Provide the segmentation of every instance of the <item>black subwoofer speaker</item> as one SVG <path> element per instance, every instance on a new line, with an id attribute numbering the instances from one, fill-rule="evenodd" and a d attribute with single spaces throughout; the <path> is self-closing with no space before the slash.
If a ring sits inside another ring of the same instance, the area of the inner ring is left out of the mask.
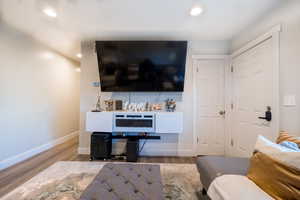
<path id="1" fill-rule="evenodd" d="M 98 159 L 108 159 L 111 157 L 112 143 L 111 133 L 107 133 L 97 132 L 91 135 L 91 141 L 90 152 L 90 156 L 91 160 Z"/>
<path id="2" fill-rule="evenodd" d="M 128 139 L 127 142 L 127 147 L 126 145 L 127 153 L 127 161 L 130 162 L 137 162 L 139 154 L 139 140 L 132 140 Z"/>

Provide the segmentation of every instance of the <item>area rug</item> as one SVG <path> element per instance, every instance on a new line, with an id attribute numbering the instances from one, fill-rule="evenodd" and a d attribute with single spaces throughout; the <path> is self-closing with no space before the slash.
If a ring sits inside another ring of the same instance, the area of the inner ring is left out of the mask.
<path id="1" fill-rule="evenodd" d="M 65 162 L 58 162 L 50 167 L 2 198 L 0 200 L 77 200 L 85 189 L 104 165 L 106 163 L 100 162 L 73 162 L 67 161 Z M 201 185 L 196 165 L 192 164 L 160 164 L 162 180 L 164 187 L 164 196 L 166 200 L 195 200 L 199 199 L 199 194 L 202 186 Z"/>

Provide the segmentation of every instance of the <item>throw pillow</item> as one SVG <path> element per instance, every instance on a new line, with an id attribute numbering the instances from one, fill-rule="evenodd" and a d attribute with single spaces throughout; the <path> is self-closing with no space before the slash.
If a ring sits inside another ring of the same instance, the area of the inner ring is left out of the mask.
<path id="1" fill-rule="evenodd" d="M 281 131 L 276 141 L 277 144 L 284 142 L 285 141 L 292 142 L 296 143 L 300 148 L 300 138 L 289 134 L 289 133 L 285 131 Z"/>
<path id="2" fill-rule="evenodd" d="M 291 150 L 299 151 L 300 153 L 300 148 L 299 147 L 296 143 L 292 142 L 284 141 L 285 142 L 281 142 L 280 145 L 285 147 L 288 148 L 293 149 Z"/>
<path id="3" fill-rule="evenodd" d="M 247 177 L 251 180 L 263 190 L 275 199 L 278 200 L 296 200 L 300 198 L 300 152 L 274 143 L 270 141 L 262 136 L 259 136 L 257 142 L 255 146 L 255 151 L 253 155 L 250 160 L 250 165 Z"/>

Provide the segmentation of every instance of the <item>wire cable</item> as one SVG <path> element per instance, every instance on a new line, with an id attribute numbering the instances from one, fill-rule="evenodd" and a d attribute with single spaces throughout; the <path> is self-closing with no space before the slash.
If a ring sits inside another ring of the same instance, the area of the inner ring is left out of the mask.
<path id="1" fill-rule="evenodd" d="M 146 132 L 145 134 L 145 139 L 143 144 L 139 151 L 139 153 L 141 153 L 147 141 L 147 136 L 148 136 Z"/>

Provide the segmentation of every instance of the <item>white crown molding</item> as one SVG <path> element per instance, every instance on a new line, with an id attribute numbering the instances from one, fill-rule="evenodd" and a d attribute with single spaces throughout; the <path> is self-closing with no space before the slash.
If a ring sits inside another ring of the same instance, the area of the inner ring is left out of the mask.
<path id="1" fill-rule="evenodd" d="M 204 55 L 200 54 L 202 55 L 192 55 L 192 59 L 195 60 L 199 60 L 206 59 L 204 60 L 218 59 L 223 60 L 229 58 L 229 55 L 219 54 L 221 55 Z"/>
<path id="2" fill-rule="evenodd" d="M 245 45 L 243 47 L 232 53 L 231 58 L 234 58 L 242 54 L 250 49 L 251 49 L 256 46 L 270 38 L 274 36 L 274 34 L 280 33 L 282 29 L 282 25 L 280 24 L 277 25 L 273 27 L 267 32 L 261 35 L 254 40 L 253 40 Z"/>

